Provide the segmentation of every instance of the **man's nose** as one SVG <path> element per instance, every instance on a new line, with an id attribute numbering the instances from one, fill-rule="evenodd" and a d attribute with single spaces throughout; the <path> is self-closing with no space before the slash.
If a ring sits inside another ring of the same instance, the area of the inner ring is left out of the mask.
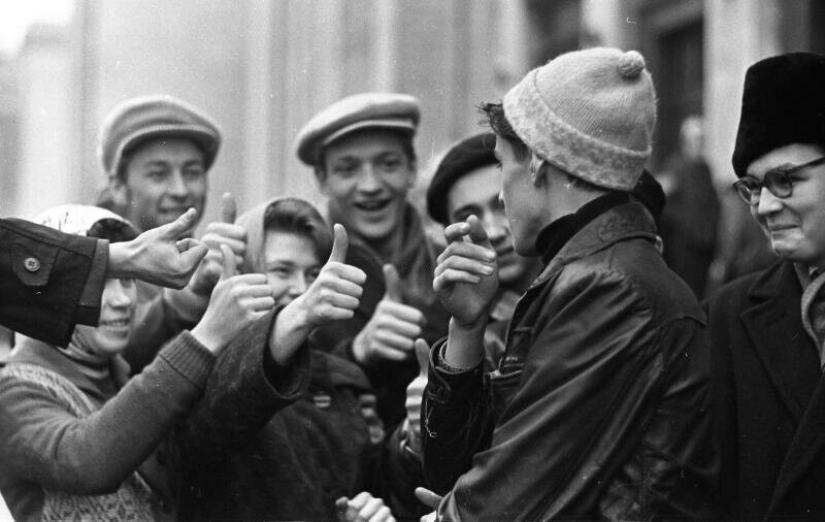
<path id="1" fill-rule="evenodd" d="M 181 173 L 176 171 L 171 177 L 167 191 L 171 195 L 177 197 L 182 198 L 186 197 L 188 193 L 187 189 L 186 184 Z"/>
<path id="2" fill-rule="evenodd" d="M 771 214 L 781 210 L 782 206 L 782 201 L 764 186 L 759 188 L 759 200 L 756 207 L 756 211 L 758 215 L 763 215 L 763 216 Z"/>

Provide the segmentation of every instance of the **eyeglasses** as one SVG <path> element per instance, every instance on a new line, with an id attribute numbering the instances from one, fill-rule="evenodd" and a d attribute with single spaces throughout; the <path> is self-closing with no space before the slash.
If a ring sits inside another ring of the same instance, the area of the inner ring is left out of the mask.
<path id="1" fill-rule="evenodd" d="M 750 205 L 755 205 L 759 204 L 761 192 L 763 187 L 768 189 L 773 195 L 779 198 L 786 198 L 792 196 L 793 186 L 793 181 L 791 175 L 804 169 L 820 165 L 825 163 L 825 157 L 820 158 L 800 165 L 789 167 L 781 167 L 770 170 L 765 174 L 762 182 L 750 176 L 746 176 L 733 183 L 734 187 L 743 201 Z"/>

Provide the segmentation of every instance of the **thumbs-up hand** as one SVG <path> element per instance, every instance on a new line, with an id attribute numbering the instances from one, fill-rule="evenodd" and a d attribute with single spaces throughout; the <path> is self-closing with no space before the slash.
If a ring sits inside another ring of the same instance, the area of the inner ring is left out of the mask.
<path id="1" fill-rule="evenodd" d="M 221 275 L 222 267 L 221 245 L 227 245 L 233 254 L 237 265 L 241 264 L 246 251 L 247 241 L 247 234 L 244 228 L 234 224 L 237 211 L 235 198 L 229 193 L 224 193 L 221 202 L 221 221 L 209 223 L 206 228 L 202 241 L 207 246 L 209 250 L 203 262 L 195 274 L 190 285 L 191 290 L 199 295 L 209 295 Z"/>
<path id="2" fill-rule="evenodd" d="M 221 273 L 210 299 L 209 304 L 201 320 L 191 331 L 192 335 L 211 351 L 217 354 L 235 337 L 244 329 L 265 315 L 274 308 L 275 302 L 272 289 L 267 283 L 266 276 L 262 274 L 246 274 L 236 275 L 235 255 L 229 246 L 221 244 L 220 249 L 222 257 Z"/>
<path id="3" fill-rule="evenodd" d="M 445 236 L 449 245 L 438 258 L 434 275 L 433 288 L 447 311 L 452 315 L 452 320 L 463 326 L 471 326 L 486 318 L 499 285 L 496 254 L 479 219 L 473 214 L 465 222 L 455 223 L 445 228 Z"/>
<path id="4" fill-rule="evenodd" d="M 367 275 L 360 269 L 345 263 L 349 243 L 349 239 L 345 228 L 339 224 L 333 226 L 334 241 L 329 259 L 305 293 L 296 298 L 281 310 L 271 335 L 270 344 L 274 359 L 279 363 L 284 364 L 290 359 L 299 346 L 314 328 L 335 321 L 352 318 L 360 302 Z"/>
<path id="5" fill-rule="evenodd" d="M 382 359 L 397 361 L 407 358 L 413 347 L 415 339 L 422 335 L 425 319 L 421 311 L 402 302 L 402 284 L 394 266 L 386 263 L 383 267 L 386 289 L 386 293 L 377 306 L 371 318 L 353 341 L 353 353 L 357 361 L 362 364 L 371 364 Z"/>
<path id="6" fill-rule="evenodd" d="M 406 390 L 406 399 L 405 406 L 407 414 L 406 421 L 406 428 L 408 432 L 407 440 L 412 451 L 419 455 L 421 454 L 421 409 L 423 397 L 423 393 L 428 381 L 429 356 L 430 348 L 426 341 L 420 338 L 415 340 L 414 347 L 420 370 L 419 375 L 411 381 Z"/>

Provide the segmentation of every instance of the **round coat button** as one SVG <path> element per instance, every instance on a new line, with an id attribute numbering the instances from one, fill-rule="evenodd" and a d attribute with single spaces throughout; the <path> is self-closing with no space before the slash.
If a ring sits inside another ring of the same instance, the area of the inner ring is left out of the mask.
<path id="1" fill-rule="evenodd" d="M 32 272 L 36 272 L 40 269 L 41 265 L 40 261 L 36 258 L 32 257 L 29 257 L 24 260 L 24 267 L 27 271 Z"/>

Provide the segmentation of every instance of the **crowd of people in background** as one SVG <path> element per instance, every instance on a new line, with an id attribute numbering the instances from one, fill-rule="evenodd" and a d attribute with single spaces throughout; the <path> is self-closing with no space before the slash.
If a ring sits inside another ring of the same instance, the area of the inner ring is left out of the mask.
<path id="1" fill-rule="evenodd" d="M 639 52 L 600 47 L 562 54 L 530 72 L 499 100 L 481 104 L 482 127 L 443 150 L 427 185 L 425 209 L 411 202 L 420 168 L 414 142 L 422 116 L 419 101 L 411 94 L 369 92 L 348 96 L 319 111 L 295 136 L 295 155 L 310 168 L 325 202 L 320 208 L 290 194 L 274 194 L 263 204 L 240 211 L 232 194 L 223 194 L 219 221 L 204 223 L 201 238 L 192 237 L 207 204 L 209 172 L 224 142 L 219 125 L 202 109 L 168 95 L 137 96 L 114 107 L 101 125 L 98 155 L 108 184 L 98 201 L 52 207 L 31 221 L 0 219 L 0 339 L 11 351 L 0 360 L 0 492 L 15 520 L 299 520 L 385 522 L 399 520 L 822 520 L 825 498 L 817 489 L 825 474 L 825 394 L 821 389 L 825 352 L 825 114 L 825 56 L 794 52 L 761 60 L 748 68 L 732 163 L 738 180 L 721 195 L 702 156 L 702 118 L 693 115 L 681 123 L 680 148 L 657 172 L 649 170 L 657 115 L 655 82 Z"/>

